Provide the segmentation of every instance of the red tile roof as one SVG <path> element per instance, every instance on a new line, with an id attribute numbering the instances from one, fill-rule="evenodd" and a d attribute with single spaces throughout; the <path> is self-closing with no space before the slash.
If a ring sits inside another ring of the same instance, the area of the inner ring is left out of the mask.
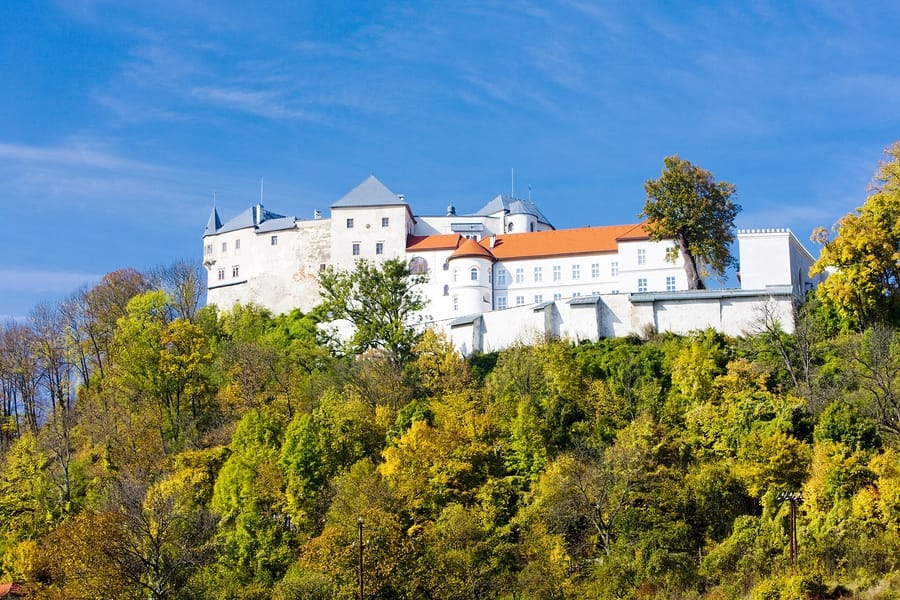
<path id="1" fill-rule="evenodd" d="M 473 239 L 464 239 L 456 251 L 448 258 L 451 259 L 466 257 L 481 257 L 486 258 L 492 261 L 496 260 L 492 252 Z"/>
<path id="2" fill-rule="evenodd" d="M 425 236 L 408 236 L 407 241 L 407 251 L 411 252 L 420 251 L 450 249 L 454 249 L 458 247 L 462 238 L 459 234 L 445 234 Z"/>
<path id="3" fill-rule="evenodd" d="M 458 234 L 446 234 L 426 236 L 409 236 L 407 242 L 407 251 L 413 252 L 418 251 L 457 249 L 450 258 L 457 258 L 463 256 L 480 256 L 489 257 L 495 260 L 510 260 L 557 256 L 589 254 L 601 252 L 616 252 L 620 241 L 648 240 L 649 237 L 642 224 L 632 224 L 508 234 L 496 236 L 492 246 L 490 237 L 482 239 L 480 243 L 462 237 Z"/>
<path id="4" fill-rule="evenodd" d="M 619 241 L 650 239 L 641 224 L 620 225 L 544 231 L 502 235 L 497 236 L 491 251 L 497 259 L 502 260 L 585 254 L 617 251 Z M 485 238 L 481 244 L 490 247 L 490 238 Z"/>

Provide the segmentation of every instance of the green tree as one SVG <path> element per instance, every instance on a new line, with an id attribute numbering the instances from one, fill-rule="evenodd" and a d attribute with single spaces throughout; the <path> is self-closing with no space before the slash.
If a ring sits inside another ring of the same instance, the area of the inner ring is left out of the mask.
<path id="1" fill-rule="evenodd" d="M 664 159 L 664 168 L 659 179 L 646 181 L 644 185 L 647 197 L 641 216 L 650 219 L 645 227 L 652 240 L 672 239 L 676 246 L 667 251 L 667 259 L 673 262 L 680 256 L 683 260 L 689 289 L 701 289 L 705 287 L 702 277 L 710 272 L 723 277 L 726 268 L 736 263 L 730 252 L 730 246 L 734 240 L 734 220 L 741 207 L 731 201 L 736 186 L 726 182 L 717 182 L 710 172 L 672 155 Z"/>
<path id="2" fill-rule="evenodd" d="M 425 301 L 415 286 L 424 281 L 424 277 L 411 274 L 407 264 L 399 259 L 389 259 L 380 264 L 358 260 L 352 270 L 346 271 L 329 268 L 320 275 L 319 280 L 323 302 L 321 308 L 333 320 L 346 319 L 355 330 L 345 346 L 350 353 L 361 353 L 371 349 L 382 349 L 394 362 L 405 363 L 413 356 L 412 348 L 420 336 L 413 325 L 418 313 L 425 307 Z"/>
<path id="3" fill-rule="evenodd" d="M 285 511 L 284 478 L 278 463 L 281 453 L 283 427 L 275 418 L 260 411 L 248 411 L 238 424 L 230 446 L 231 454 L 220 471 L 214 486 L 211 507 L 220 518 L 218 536 L 220 547 L 218 558 L 221 571 L 231 575 L 235 585 L 241 586 L 252 583 L 267 587 L 283 575 L 289 563 L 292 537 L 290 519 Z"/>
<path id="4" fill-rule="evenodd" d="M 828 233 L 822 226 L 813 232 L 812 239 L 823 245 L 819 258 L 810 270 L 813 275 L 831 271 L 830 275 L 817 289 L 818 296 L 826 304 L 835 308 L 844 319 L 848 328 L 862 328 L 877 320 L 896 320 L 900 314 L 900 211 L 900 141 L 885 150 L 890 159 L 879 166 L 871 186 L 872 192 L 863 205 L 844 217 L 833 226 L 834 238 L 829 237 Z"/>

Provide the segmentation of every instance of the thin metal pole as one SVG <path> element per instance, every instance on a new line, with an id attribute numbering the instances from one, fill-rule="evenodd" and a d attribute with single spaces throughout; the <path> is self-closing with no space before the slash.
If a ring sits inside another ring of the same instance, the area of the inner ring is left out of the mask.
<path id="1" fill-rule="evenodd" d="M 790 505 L 790 513 L 791 535 L 790 545 L 791 561 L 792 565 L 796 565 L 798 552 L 798 548 L 796 526 L 796 501 L 793 497 L 789 499 Z"/>
<path id="2" fill-rule="evenodd" d="M 358 568 L 358 576 L 359 600 L 364 600 L 363 565 L 363 521 L 362 517 L 358 517 L 358 543 L 359 547 Z"/>

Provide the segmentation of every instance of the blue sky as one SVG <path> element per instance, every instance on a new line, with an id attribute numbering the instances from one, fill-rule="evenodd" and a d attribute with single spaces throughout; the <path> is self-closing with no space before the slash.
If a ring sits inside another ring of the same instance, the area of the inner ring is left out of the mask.
<path id="1" fill-rule="evenodd" d="M 200 255 L 202 233 L 216 192 L 218 209 L 225 220 L 257 201 L 264 177 L 264 204 L 271 210 L 304 218 L 329 206 L 371 173 L 408 200 L 418 214 L 440 214 L 452 202 L 461 213 L 477 209 L 498 193 L 509 193 L 513 168 L 517 196 L 531 195 L 557 228 L 635 222 L 644 200 L 643 181 L 659 176 L 663 156 L 676 153 L 738 187 L 739 227 L 791 227 L 803 242 L 816 225 L 828 226 L 864 201 L 868 184 L 885 147 L 900 138 L 900 5 L 892 2 L 612 2 L 511 0 L 470 2 L 204 2 L 191 0 L 140 2 L 6 0 L 0 3 L 0 274 L 0 319 L 23 317 L 38 302 L 57 299 L 117 268 L 145 269 Z"/>

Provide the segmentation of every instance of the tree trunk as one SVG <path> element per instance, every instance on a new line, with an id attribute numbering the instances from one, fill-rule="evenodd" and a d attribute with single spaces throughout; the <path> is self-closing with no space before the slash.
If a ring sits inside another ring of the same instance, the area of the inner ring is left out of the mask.
<path id="1" fill-rule="evenodd" d="M 675 240 L 682 258 L 687 279 L 687 285 L 689 290 L 696 290 L 705 289 L 705 285 L 700 275 L 694 256 L 689 252 L 686 241 L 681 235 L 677 235 Z"/>

